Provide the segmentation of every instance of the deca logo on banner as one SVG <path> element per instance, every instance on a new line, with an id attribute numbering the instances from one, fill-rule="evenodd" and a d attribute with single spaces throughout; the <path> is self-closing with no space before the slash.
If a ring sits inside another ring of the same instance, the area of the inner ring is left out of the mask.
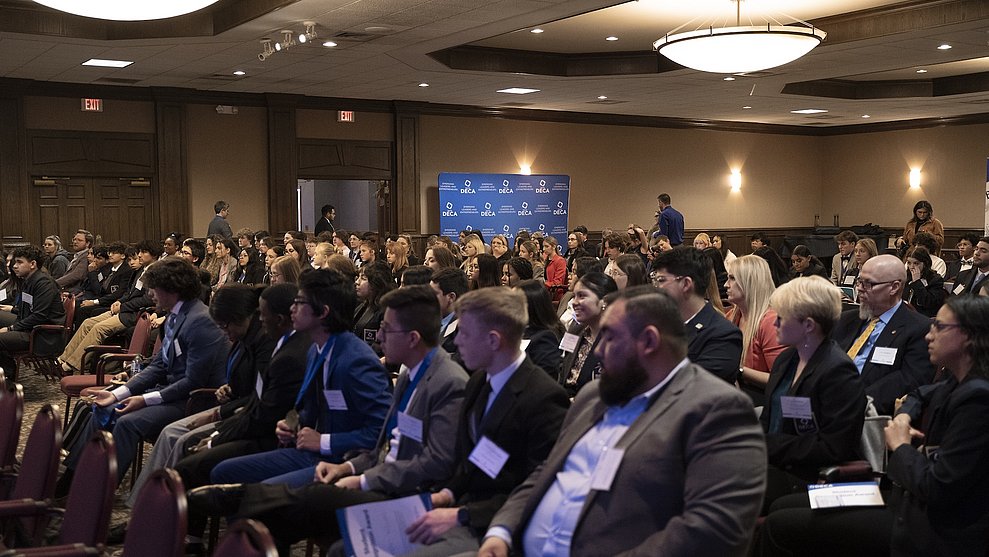
<path id="1" fill-rule="evenodd" d="M 465 180 L 464 184 L 464 188 L 460 189 L 460 193 L 465 194 L 472 194 L 476 193 L 476 190 L 471 187 L 471 181 L 469 180 Z"/>
<path id="2" fill-rule="evenodd" d="M 446 202 L 446 210 L 442 211 L 442 216 L 447 217 L 454 217 L 459 216 L 457 212 L 453 210 L 454 206 L 452 202 Z"/>
<path id="3" fill-rule="evenodd" d="M 539 186 L 535 189 L 535 193 L 541 194 L 545 194 L 550 193 L 550 190 L 544 186 L 546 184 L 545 180 L 540 180 L 539 182 Z"/>
<path id="4" fill-rule="evenodd" d="M 495 212 L 491 210 L 491 203 L 485 203 L 484 208 L 485 209 L 479 213 L 483 217 L 492 217 L 496 215 L 496 213 Z"/>
<path id="5" fill-rule="evenodd" d="M 510 187 L 509 186 L 509 181 L 507 180 L 503 180 L 502 184 L 503 188 L 499 188 L 498 193 L 501 194 L 513 194 L 514 190 Z"/>
<path id="6" fill-rule="evenodd" d="M 567 215 L 567 212 L 565 208 L 564 210 L 564 205 L 563 201 L 559 201 L 557 204 L 557 208 L 553 212 L 554 215 Z"/>
<path id="7" fill-rule="evenodd" d="M 521 206 L 522 210 L 517 211 L 518 216 L 530 216 L 534 213 L 528 210 L 528 203 L 526 202 L 522 202 Z"/>

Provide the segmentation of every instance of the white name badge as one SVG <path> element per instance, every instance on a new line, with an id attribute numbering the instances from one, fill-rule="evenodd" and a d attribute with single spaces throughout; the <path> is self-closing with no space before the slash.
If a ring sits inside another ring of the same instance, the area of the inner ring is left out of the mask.
<path id="1" fill-rule="evenodd" d="M 33 305 L 33 297 L 31 294 L 24 292 L 26 293 L 22 293 L 22 297 L 21 298 L 23 302 L 29 304 Z"/>
<path id="2" fill-rule="evenodd" d="M 6 289 L 0 289 L 0 301 L 6 301 L 8 296 Z"/>
<path id="3" fill-rule="evenodd" d="M 140 279 L 136 281 L 134 286 L 136 290 L 142 290 L 143 288 L 143 283 Z"/>
<path id="4" fill-rule="evenodd" d="M 853 286 L 856 278 L 858 278 L 854 275 L 849 275 L 844 277 L 842 284 L 845 285 L 849 286 Z"/>
<path id="5" fill-rule="evenodd" d="M 450 335 L 457 330 L 459 320 L 453 320 L 448 326 L 445 332 L 444 337 L 446 337 Z"/>
<path id="6" fill-rule="evenodd" d="M 874 482 L 860 482 L 858 483 L 822 484 L 808 485 L 808 495 L 811 509 L 847 507 L 885 506 L 878 484 Z"/>
<path id="7" fill-rule="evenodd" d="M 520 342 L 520 350 L 524 352 L 527 348 L 531 341 L 530 339 L 522 339 Z"/>
<path id="8" fill-rule="evenodd" d="M 811 420 L 813 417 L 811 401 L 809 397 L 803 397 L 783 396 L 781 399 L 782 414 L 784 418 L 790 418 Z"/>
<path id="9" fill-rule="evenodd" d="M 579 341 L 579 336 L 571 333 L 565 333 L 565 334 L 560 343 L 559 348 L 566 352 L 574 352 Z"/>
<path id="10" fill-rule="evenodd" d="M 348 407 L 345 399 L 342 390 L 328 390 L 323 392 L 329 409 L 332 410 L 347 411 Z"/>
<path id="11" fill-rule="evenodd" d="M 965 284 L 963 283 L 958 283 L 954 288 L 952 291 L 953 294 L 958 295 L 965 289 Z"/>
<path id="12" fill-rule="evenodd" d="M 99 272 L 97 276 L 98 280 L 102 282 L 104 280 L 104 276 L 102 272 Z"/>
<path id="13" fill-rule="evenodd" d="M 609 491 L 624 455 L 624 450 L 617 448 L 609 448 L 603 453 L 596 466 L 592 474 L 590 487 L 592 490 L 605 491 Z"/>
<path id="14" fill-rule="evenodd" d="M 173 352 L 175 357 L 180 357 L 182 354 L 182 350 L 180 345 L 178 339 L 173 340 Z"/>
<path id="15" fill-rule="evenodd" d="M 885 365 L 892 365 L 895 360 L 897 352 L 897 348 L 877 347 L 874 349 L 870 362 Z"/>
<path id="16" fill-rule="evenodd" d="M 496 478 L 507 461 L 509 457 L 508 453 L 499 447 L 486 436 L 483 436 L 469 455 L 469 461 L 475 465 L 492 479 Z"/>
<path id="17" fill-rule="evenodd" d="M 423 442 L 423 438 L 422 433 L 423 429 L 423 425 L 421 420 L 410 415 L 404 412 L 399 412 L 397 423 L 399 432 L 403 437 L 407 437 L 421 443 Z"/>

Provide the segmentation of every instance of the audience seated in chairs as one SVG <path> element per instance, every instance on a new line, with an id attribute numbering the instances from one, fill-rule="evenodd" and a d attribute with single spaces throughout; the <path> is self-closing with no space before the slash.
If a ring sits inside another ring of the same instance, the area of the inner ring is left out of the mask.
<path id="1" fill-rule="evenodd" d="M 41 325 L 63 325 L 65 318 L 65 312 L 56 281 L 41 268 L 45 257 L 41 250 L 34 246 L 19 247 L 13 251 L 14 265 L 14 273 L 23 283 L 17 305 L 11 309 L 17 318 L 13 323 L 0 329 L 0 367 L 11 374 L 12 379 L 16 379 L 17 364 L 14 356 L 31 348 L 32 329 Z M 61 335 L 36 335 L 34 352 L 39 354 L 58 350 L 60 343 L 64 342 Z"/>

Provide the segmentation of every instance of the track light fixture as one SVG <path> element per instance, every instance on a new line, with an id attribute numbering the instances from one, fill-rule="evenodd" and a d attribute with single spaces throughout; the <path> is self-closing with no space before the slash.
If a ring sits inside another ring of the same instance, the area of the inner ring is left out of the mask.
<path id="1" fill-rule="evenodd" d="M 272 44 L 272 40 L 269 38 L 265 38 L 260 41 L 262 47 L 262 51 L 258 54 L 258 58 L 260 61 L 264 61 L 270 56 L 276 52 Z"/>
<path id="2" fill-rule="evenodd" d="M 317 38 L 317 34 L 315 30 L 315 22 L 310 21 L 306 21 L 304 24 L 305 29 L 303 33 L 299 34 L 297 39 L 299 44 L 304 44 L 309 41 L 313 40 Z"/>
<path id="3" fill-rule="evenodd" d="M 318 37 L 316 30 L 316 23 L 312 21 L 303 21 L 304 31 L 297 34 L 295 31 L 287 29 L 279 31 L 281 38 L 277 40 L 269 38 L 261 39 L 262 50 L 258 55 L 259 61 L 265 61 L 271 56 L 276 53 L 281 52 L 297 45 L 310 43 Z"/>

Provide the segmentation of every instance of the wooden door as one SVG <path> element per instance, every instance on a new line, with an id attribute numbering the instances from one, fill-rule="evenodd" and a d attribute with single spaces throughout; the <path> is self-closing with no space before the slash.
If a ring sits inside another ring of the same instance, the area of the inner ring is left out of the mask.
<path id="1" fill-rule="evenodd" d="M 64 248 L 69 249 L 71 238 L 76 230 L 81 228 L 89 230 L 102 239 L 104 243 L 120 240 L 130 244 L 145 239 L 157 240 L 156 227 L 157 220 L 153 210 L 152 188 L 149 182 L 112 178 L 38 178 L 33 181 L 32 193 L 34 198 L 35 220 L 38 224 L 37 236 L 27 241 L 40 244 L 47 235 L 55 233 L 61 237 Z"/>

